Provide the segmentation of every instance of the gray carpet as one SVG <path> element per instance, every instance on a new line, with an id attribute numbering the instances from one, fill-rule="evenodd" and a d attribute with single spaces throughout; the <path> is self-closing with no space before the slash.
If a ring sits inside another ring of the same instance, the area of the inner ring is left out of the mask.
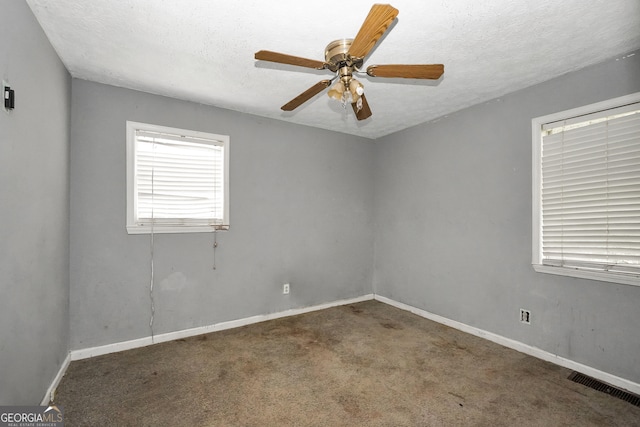
<path id="1" fill-rule="evenodd" d="M 567 380 L 569 370 L 444 326 L 376 301 L 354 304 L 89 359 L 72 362 L 56 393 L 55 403 L 64 406 L 66 426 L 504 426 L 640 426 L 640 407 Z"/>

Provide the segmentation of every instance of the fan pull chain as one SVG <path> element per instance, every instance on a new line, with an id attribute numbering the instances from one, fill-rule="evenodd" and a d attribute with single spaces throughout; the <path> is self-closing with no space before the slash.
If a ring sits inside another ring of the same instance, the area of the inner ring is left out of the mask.
<path id="1" fill-rule="evenodd" d="M 217 226 L 214 230 L 214 234 L 213 253 L 213 270 L 216 270 L 216 248 L 218 247 L 217 238 Z"/>

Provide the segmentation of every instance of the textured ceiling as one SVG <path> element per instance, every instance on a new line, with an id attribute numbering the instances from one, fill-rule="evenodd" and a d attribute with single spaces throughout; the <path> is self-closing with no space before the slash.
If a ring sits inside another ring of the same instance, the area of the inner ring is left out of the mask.
<path id="1" fill-rule="evenodd" d="M 330 99 L 324 91 L 291 113 L 280 111 L 281 106 L 320 80 L 333 77 L 331 72 L 263 62 L 254 60 L 254 52 L 265 49 L 322 61 L 325 46 L 334 39 L 354 37 L 372 5 L 373 1 L 355 0 L 340 2 L 285 0 L 267 2 L 255 0 L 229 1 L 195 0 L 27 0 L 49 39 L 73 77 L 124 87 L 311 126 L 372 138 L 377 138 L 607 59 L 619 57 L 640 48 L 640 0 L 491 0 L 394 0 L 391 4 L 400 11 L 397 19 L 365 61 L 365 65 L 403 63 L 444 63 L 445 75 L 437 81 L 357 77 L 362 83 L 374 116 L 358 123 L 350 107 L 346 112 L 340 103 Z"/>

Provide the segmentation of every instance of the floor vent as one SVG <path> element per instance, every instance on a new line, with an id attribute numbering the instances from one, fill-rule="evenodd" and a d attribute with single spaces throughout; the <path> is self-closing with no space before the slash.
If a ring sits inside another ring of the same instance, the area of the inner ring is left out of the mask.
<path id="1" fill-rule="evenodd" d="M 600 391 L 628 402 L 636 406 L 640 407 L 640 396 L 620 389 L 608 384 L 602 382 L 596 379 L 574 371 L 568 378 L 569 380 L 586 386 L 595 390 Z"/>

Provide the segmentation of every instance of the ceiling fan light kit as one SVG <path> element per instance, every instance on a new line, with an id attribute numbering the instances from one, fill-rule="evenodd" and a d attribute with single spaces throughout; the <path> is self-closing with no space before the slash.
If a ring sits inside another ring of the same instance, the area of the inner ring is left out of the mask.
<path id="1" fill-rule="evenodd" d="M 344 108 L 350 103 L 358 120 L 364 120 L 371 116 L 371 111 L 364 94 L 364 86 L 352 76 L 361 70 L 366 56 L 373 48 L 377 42 L 387 30 L 398 14 L 398 10 L 388 4 L 374 4 L 355 38 L 338 39 L 328 44 L 324 51 L 325 62 L 264 50 L 256 52 L 255 59 L 322 70 L 326 68 L 336 75 L 330 80 L 322 80 L 281 107 L 285 111 L 292 111 L 331 85 L 334 80 L 339 79 L 328 91 L 328 97 L 342 102 Z M 391 64 L 389 65 L 371 65 L 366 70 L 367 75 L 371 77 L 405 78 L 414 79 L 439 79 L 444 72 L 444 66 L 440 64 L 409 65 L 401 64 Z"/>

